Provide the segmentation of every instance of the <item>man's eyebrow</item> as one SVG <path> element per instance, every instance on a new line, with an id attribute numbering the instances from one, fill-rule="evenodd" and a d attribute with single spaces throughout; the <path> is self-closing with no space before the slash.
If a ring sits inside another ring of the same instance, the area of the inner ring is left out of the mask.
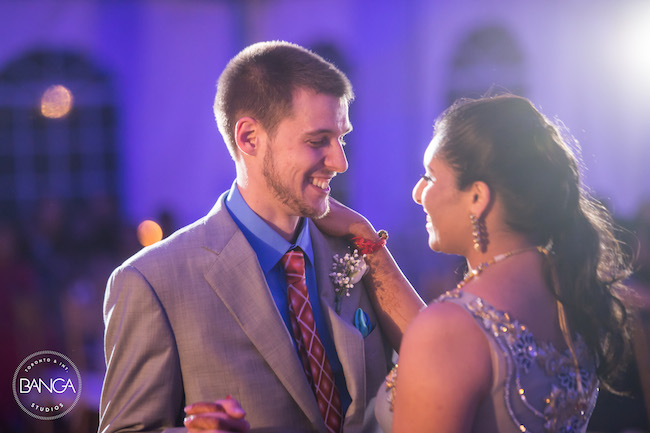
<path id="1" fill-rule="evenodd" d="M 323 128 L 312 131 L 307 132 L 303 135 L 308 136 L 317 136 L 323 134 L 334 134 L 335 132 L 334 130 L 326 128 Z M 353 128 L 350 126 L 341 136 L 345 135 L 351 132 Z"/>

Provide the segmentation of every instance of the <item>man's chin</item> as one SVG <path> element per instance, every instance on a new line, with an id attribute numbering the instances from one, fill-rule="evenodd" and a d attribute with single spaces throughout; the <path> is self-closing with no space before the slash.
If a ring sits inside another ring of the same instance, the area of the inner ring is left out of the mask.
<path id="1" fill-rule="evenodd" d="M 317 211 L 315 210 L 308 215 L 303 215 L 311 219 L 316 220 L 324 218 L 329 212 L 329 206 L 326 210 L 322 211 Z"/>
<path id="2" fill-rule="evenodd" d="M 324 217 L 329 213 L 330 209 L 329 204 L 329 200 L 325 200 L 325 201 L 317 206 L 312 206 L 307 209 L 303 212 L 303 216 L 313 219 L 320 219 Z"/>
<path id="3" fill-rule="evenodd" d="M 311 218 L 314 219 L 319 219 L 323 218 L 329 214 L 330 210 L 329 202 L 326 204 L 323 211 L 319 213 L 317 211 L 314 217 Z"/>

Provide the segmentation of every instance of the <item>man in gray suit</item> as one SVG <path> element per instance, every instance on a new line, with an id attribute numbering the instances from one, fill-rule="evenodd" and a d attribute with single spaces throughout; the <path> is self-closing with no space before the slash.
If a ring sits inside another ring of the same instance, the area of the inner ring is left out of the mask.
<path id="1" fill-rule="evenodd" d="M 114 271 L 108 283 L 105 300 L 105 346 L 107 369 L 101 400 L 100 432 L 183 431 L 184 406 L 209 402 L 230 395 L 243 406 L 252 431 L 287 432 L 328 431 L 296 347 L 287 301 L 287 284 L 280 258 L 296 246 L 304 253 L 305 276 L 315 324 L 332 370 L 341 406 L 343 428 L 346 433 L 376 430 L 371 401 L 388 371 L 388 354 L 380 325 L 364 335 L 354 326 L 354 315 L 367 314 L 371 329 L 378 319 L 362 283 L 357 284 L 335 309 L 335 289 L 329 276 L 334 254 L 346 254 L 347 241 L 323 235 L 310 220 L 327 214 L 331 178 L 347 169 L 343 138 L 351 129 L 347 110 L 354 94 L 346 76 L 319 56 L 299 46 L 281 41 L 253 44 L 232 59 L 220 77 L 214 107 L 219 128 L 236 165 L 237 177 L 230 190 L 223 194 L 208 215 L 151 247 L 145 248 Z M 228 399 L 208 410 L 208 414 L 189 426 L 195 429 L 245 430 L 247 426 Z"/>

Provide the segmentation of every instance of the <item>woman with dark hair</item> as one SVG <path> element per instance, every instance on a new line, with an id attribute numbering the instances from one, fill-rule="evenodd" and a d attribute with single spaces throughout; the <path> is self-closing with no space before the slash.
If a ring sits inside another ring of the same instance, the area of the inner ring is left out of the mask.
<path id="1" fill-rule="evenodd" d="M 435 251 L 465 256 L 469 271 L 457 287 L 435 300 L 415 317 L 401 339 L 399 366 L 390 373 L 376 400 L 376 414 L 385 432 L 584 432 L 596 401 L 599 383 L 609 387 L 626 354 L 628 341 L 621 283 L 630 273 L 613 233 L 608 212 L 581 189 L 578 162 L 559 130 L 525 98 L 507 95 L 472 100 L 461 100 L 445 111 L 436 123 L 434 136 L 424 155 L 425 173 L 414 187 L 413 198 L 425 211 L 429 246 Z M 409 285 L 384 247 L 365 257 L 370 270 L 363 281 L 373 289 L 378 300 Z M 339 203 L 332 203 L 332 213 L 318 224 L 330 232 L 378 241 L 375 231 L 367 220 Z"/>

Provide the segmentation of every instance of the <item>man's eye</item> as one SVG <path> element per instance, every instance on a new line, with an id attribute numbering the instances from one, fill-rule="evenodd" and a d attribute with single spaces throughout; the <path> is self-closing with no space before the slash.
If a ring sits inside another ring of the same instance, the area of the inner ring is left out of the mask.
<path id="1" fill-rule="evenodd" d="M 323 139 L 315 140 L 310 140 L 307 142 L 311 145 L 316 147 L 323 146 L 327 145 L 328 140 L 325 138 L 321 138 Z"/>

